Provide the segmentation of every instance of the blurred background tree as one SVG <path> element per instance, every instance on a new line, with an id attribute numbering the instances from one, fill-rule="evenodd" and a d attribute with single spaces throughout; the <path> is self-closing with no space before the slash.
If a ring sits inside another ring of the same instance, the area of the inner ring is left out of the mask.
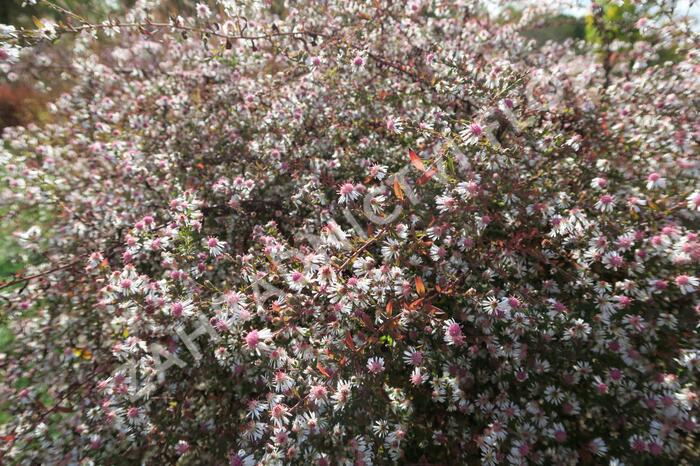
<path id="1" fill-rule="evenodd" d="M 559 14 L 552 16 L 544 16 L 537 20 L 536 24 L 521 31 L 524 36 L 536 40 L 538 44 L 543 44 L 549 41 L 561 42 L 567 39 L 583 39 L 585 35 L 586 24 L 584 19 L 565 14 Z"/>
<path id="2" fill-rule="evenodd" d="M 60 13 L 47 2 L 39 2 L 32 4 L 26 0 L 2 0 L 0 4 L 0 24 L 11 24 L 17 27 L 23 26 L 27 27 L 32 25 L 32 17 L 52 19 L 63 19 L 66 15 Z M 50 2 L 59 7 L 71 11 L 93 21 L 103 21 L 108 15 L 113 14 L 133 4 L 135 0 L 57 0 Z"/>
<path id="3" fill-rule="evenodd" d="M 604 0 L 596 2 L 593 6 L 592 13 L 585 17 L 585 36 L 586 40 L 592 43 L 601 44 L 618 40 L 630 43 L 637 41 L 641 37 L 636 25 L 641 18 L 649 13 L 649 7 L 644 4 L 634 4 L 628 0 L 621 3 L 614 1 Z"/>

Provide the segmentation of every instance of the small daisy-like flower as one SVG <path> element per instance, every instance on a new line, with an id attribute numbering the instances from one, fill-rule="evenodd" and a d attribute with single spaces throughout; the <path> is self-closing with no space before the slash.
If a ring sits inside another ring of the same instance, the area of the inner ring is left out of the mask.
<path id="1" fill-rule="evenodd" d="M 688 209 L 693 210 L 700 212 L 700 191 L 696 191 L 692 193 L 686 198 L 687 202 L 687 205 Z"/>
<path id="2" fill-rule="evenodd" d="M 463 334 L 462 330 L 460 326 L 454 319 L 450 319 L 445 323 L 443 328 L 445 333 L 444 338 L 445 342 L 449 345 L 459 346 L 465 343 L 465 338 Z"/>
<path id="3" fill-rule="evenodd" d="M 92 270 L 96 268 L 101 264 L 104 259 L 104 257 L 101 252 L 93 252 L 89 257 L 89 258 L 85 267 L 85 270 L 88 271 Z"/>
<path id="4" fill-rule="evenodd" d="M 384 438 L 390 431 L 390 426 L 387 421 L 382 419 L 383 420 L 377 420 L 372 426 L 372 430 L 374 434 L 380 438 Z"/>
<path id="5" fill-rule="evenodd" d="M 331 397 L 335 404 L 334 409 L 338 410 L 343 408 L 347 403 L 350 399 L 352 391 L 352 383 L 344 380 L 340 380 L 337 384 L 335 393 Z"/>
<path id="6" fill-rule="evenodd" d="M 700 282 L 697 277 L 690 276 L 683 274 L 684 275 L 679 275 L 674 279 L 675 283 L 679 288 L 682 294 L 686 294 L 693 293 L 696 289 Z"/>
<path id="7" fill-rule="evenodd" d="M 308 59 L 308 65 L 311 69 L 313 71 L 317 70 L 317 69 L 325 63 L 324 57 L 320 55 L 316 55 L 311 57 Z"/>
<path id="8" fill-rule="evenodd" d="M 607 185 L 608 183 L 606 178 L 600 177 L 596 177 L 591 181 L 590 185 L 593 189 L 600 190 L 604 189 Z"/>
<path id="9" fill-rule="evenodd" d="M 403 131 L 403 124 L 402 120 L 398 117 L 391 116 L 386 119 L 386 127 L 389 132 L 396 134 L 401 134 Z"/>
<path id="10" fill-rule="evenodd" d="M 294 381 L 285 371 L 280 370 L 275 373 L 274 378 L 274 382 L 275 390 L 282 393 L 287 391 L 294 386 Z"/>
<path id="11" fill-rule="evenodd" d="M 202 19 L 206 19 L 210 17 L 212 13 L 210 9 L 206 4 L 202 3 L 198 3 L 196 6 L 196 12 L 198 17 Z"/>
<path id="12" fill-rule="evenodd" d="M 256 441 L 262 438 L 266 428 L 266 424 L 261 422 L 257 422 L 252 420 L 241 426 L 242 435 L 246 440 L 251 441 Z"/>
<path id="13" fill-rule="evenodd" d="M 459 133 L 462 140 L 465 145 L 476 145 L 484 133 L 484 129 L 479 123 L 473 123 L 464 129 Z"/>
<path id="14" fill-rule="evenodd" d="M 419 366 L 422 365 L 424 357 L 422 352 L 410 346 L 404 353 L 403 361 L 408 365 Z"/>
<path id="15" fill-rule="evenodd" d="M 352 66 L 352 67 L 355 71 L 359 71 L 363 69 L 365 67 L 366 63 L 366 55 L 363 53 L 358 53 L 353 57 L 351 62 Z"/>
<path id="16" fill-rule="evenodd" d="M 386 177 L 387 172 L 387 168 L 385 165 L 375 164 L 370 167 L 369 172 L 370 176 L 376 179 L 381 181 L 382 180 Z"/>
<path id="17" fill-rule="evenodd" d="M 680 359 L 677 359 L 678 362 L 685 367 L 691 370 L 700 371 L 700 351 L 694 350 L 686 350 L 682 355 Z"/>
<path id="18" fill-rule="evenodd" d="M 589 451 L 597 456 L 604 457 L 607 453 L 607 447 L 605 443 L 602 439 L 598 437 L 592 440 L 588 445 Z"/>
<path id="19" fill-rule="evenodd" d="M 288 430 L 278 428 L 274 430 L 274 435 L 272 436 L 273 442 L 277 445 L 284 445 L 289 439 L 289 432 L 286 431 Z"/>
<path id="20" fill-rule="evenodd" d="M 649 174 L 647 178 L 646 188 L 649 190 L 658 189 L 662 189 L 666 187 L 666 179 L 656 172 L 652 172 L 654 173 Z"/>
<path id="21" fill-rule="evenodd" d="M 126 417 L 128 422 L 133 425 L 141 425 L 143 424 L 148 420 L 144 414 L 143 410 L 136 406 L 130 406 L 126 411 Z"/>
<path id="22" fill-rule="evenodd" d="M 271 338 L 272 334 L 270 330 L 265 328 L 261 330 L 252 330 L 246 334 L 245 339 L 246 346 L 251 350 L 257 352 L 255 353 L 260 353 L 260 351 L 266 351 L 270 349 L 270 346 L 264 341 Z"/>
<path id="23" fill-rule="evenodd" d="M 564 399 L 564 393 L 558 388 L 551 385 L 546 387 L 545 392 L 545 400 L 552 404 L 557 405 L 561 404 Z"/>
<path id="24" fill-rule="evenodd" d="M 128 277 L 121 278 L 118 282 L 117 286 L 119 291 L 123 294 L 127 296 L 138 292 L 140 288 L 141 284 L 141 280 L 137 278 L 133 278 L 126 276 Z"/>
<path id="25" fill-rule="evenodd" d="M 212 257 L 217 257 L 221 255 L 226 247 L 226 243 L 214 237 L 208 237 L 206 240 L 206 246 L 209 252 Z"/>
<path id="26" fill-rule="evenodd" d="M 170 315 L 176 318 L 189 317 L 193 315 L 194 311 L 194 305 L 191 300 L 181 301 L 175 302 L 170 305 L 169 311 Z"/>
<path id="27" fill-rule="evenodd" d="M 19 60 L 20 52 L 20 48 L 16 46 L 9 44 L 2 44 L 0 47 L 0 63 L 14 63 Z"/>
<path id="28" fill-rule="evenodd" d="M 343 183 L 338 190 L 339 198 L 339 203 L 347 203 L 356 200 L 360 195 L 360 193 L 356 186 L 351 183 Z"/>
<path id="29" fill-rule="evenodd" d="M 559 443 L 564 443 L 567 439 L 567 435 L 566 431 L 564 427 L 561 423 L 554 423 L 548 431 L 548 435 L 552 438 Z"/>
<path id="30" fill-rule="evenodd" d="M 252 454 L 247 454 L 244 450 L 240 450 L 235 453 L 231 453 L 229 456 L 229 466 L 254 466 L 257 462 Z"/>
<path id="31" fill-rule="evenodd" d="M 642 207 L 646 206 L 646 200 L 640 198 L 636 196 L 629 196 L 627 199 L 627 205 L 630 210 L 636 212 L 640 212 Z"/>
<path id="32" fill-rule="evenodd" d="M 437 196 L 436 201 L 437 207 L 440 213 L 443 213 L 456 210 L 458 205 L 456 200 L 451 196 Z"/>
<path id="33" fill-rule="evenodd" d="M 327 402 L 328 391 L 325 385 L 316 385 L 310 388 L 309 397 L 316 405 L 323 405 Z"/>
<path id="34" fill-rule="evenodd" d="M 247 404 L 247 411 L 248 409 L 247 417 L 251 418 L 256 420 L 260 418 L 261 414 L 268 408 L 267 403 L 258 400 L 252 399 Z"/>
<path id="35" fill-rule="evenodd" d="M 384 363 L 384 359 L 380 357 L 373 357 L 369 358 L 366 366 L 370 373 L 374 374 L 378 374 L 384 371 L 385 369 Z"/>
<path id="36" fill-rule="evenodd" d="M 307 279 L 303 273 L 299 271 L 293 271 L 288 275 L 287 280 L 289 286 L 292 290 L 297 291 L 301 291 L 307 283 Z"/>
<path id="37" fill-rule="evenodd" d="M 471 181 L 461 182 L 455 187 L 457 192 L 465 201 L 470 199 L 479 194 L 480 186 L 478 182 L 474 180 Z"/>
<path id="38" fill-rule="evenodd" d="M 613 251 L 605 254 L 602 261 L 606 268 L 616 271 L 624 265 L 624 260 L 617 252 Z"/>
<path id="39" fill-rule="evenodd" d="M 424 373 L 422 373 L 421 369 L 419 367 L 415 367 L 412 372 L 410 376 L 410 380 L 413 385 L 416 386 L 422 385 L 424 383 L 428 380 L 428 375 Z"/>
<path id="40" fill-rule="evenodd" d="M 382 256 L 386 261 L 390 262 L 397 259 L 401 251 L 401 243 L 395 239 L 389 237 L 384 244 L 381 249 Z"/>
<path id="41" fill-rule="evenodd" d="M 281 403 L 278 403 L 271 406 L 269 410 L 271 419 L 275 425 L 280 426 L 285 425 L 288 421 L 291 415 L 287 406 Z"/>
<path id="42" fill-rule="evenodd" d="M 615 200 L 614 196 L 607 194 L 603 194 L 598 200 L 595 205 L 596 209 L 602 212 L 606 212 L 607 213 L 612 212 L 615 204 Z"/>
<path id="43" fill-rule="evenodd" d="M 190 445 L 184 440 L 180 440 L 175 447 L 175 449 L 178 455 L 183 455 L 189 451 L 190 447 Z"/>

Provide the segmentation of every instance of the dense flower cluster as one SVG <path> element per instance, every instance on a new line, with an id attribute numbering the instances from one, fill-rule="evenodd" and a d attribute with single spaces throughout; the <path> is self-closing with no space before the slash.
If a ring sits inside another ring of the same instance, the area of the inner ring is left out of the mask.
<path id="1" fill-rule="evenodd" d="M 52 33 L 74 41 L 72 63 L 62 76 L 73 81 L 72 89 L 50 105 L 51 123 L 5 129 L 0 157 L 7 181 L 1 199 L 12 212 L 34 212 L 44 220 L 18 235 L 33 264 L 2 291 L 14 340 L 0 360 L 10 422 L 2 427 L 2 454 L 10 463 L 100 464 L 122 458 L 145 463 L 187 461 L 203 464 L 373 464 L 426 462 L 448 464 L 636 464 L 640 461 L 690 459 L 697 450 L 700 292 L 700 188 L 697 39 L 681 22 L 649 17 L 644 24 L 652 38 L 605 47 L 569 41 L 538 46 L 520 36 L 518 22 L 496 21 L 472 2 L 220 2 L 198 5 L 192 17 L 157 21 L 143 0 L 119 22 L 53 25 Z M 17 40 L 4 47 L 13 74 L 24 65 Z M 51 63 L 51 52 L 36 35 L 31 63 Z M 659 63 L 660 50 L 675 49 L 674 62 Z M 96 52 L 92 31 L 108 43 Z"/>

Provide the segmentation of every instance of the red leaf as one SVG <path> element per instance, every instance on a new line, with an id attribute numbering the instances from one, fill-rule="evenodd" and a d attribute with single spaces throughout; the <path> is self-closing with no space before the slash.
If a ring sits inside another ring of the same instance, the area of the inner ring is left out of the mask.
<path id="1" fill-rule="evenodd" d="M 434 314 L 443 314 L 443 311 L 440 309 L 436 307 L 431 304 L 429 304 L 425 306 L 425 309 Z"/>
<path id="2" fill-rule="evenodd" d="M 423 281 L 421 277 L 417 276 L 416 276 L 415 280 L 416 288 L 417 292 L 421 297 L 425 295 L 426 291 L 426 289 Z"/>
<path id="3" fill-rule="evenodd" d="M 321 363 L 320 360 L 317 364 L 316 368 L 318 369 L 320 373 L 327 377 L 331 377 L 330 373 L 329 373 Z"/>
<path id="4" fill-rule="evenodd" d="M 408 309 L 413 310 L 417 309 L 423 302 L 425 298 L 420 298 L 416 300 L 407 305 Z"/>
<path id="5" fill-rule="evenodd" d="M 425 166 L 420 158 L 413 150 L 409 150 L 409 155 L 411 162 L 412 165 L 417 169 L 421 171 L 425 172 Z"/>
<path id="6" fill-rule="evenodd" d="M 394 181 L 393 185 L 393 189 L 396 196 L 399 200 L 403 201 L 404 199 L 404 194 L 397 177 Z"/>
<path id="7" fill-rule="evenodd" d="M 347 347 L 353 351 L 355 351 L 355 345 L 352 336 L 350 332 L 347 332 L 344 341 Z"/>
<path id="8" fill-rule="evenodd" d="M 431 169 L 427 171 L 416 181 L 417 185 L 422 185 L 428 182 L 437 172 L 435 169 Z"/>

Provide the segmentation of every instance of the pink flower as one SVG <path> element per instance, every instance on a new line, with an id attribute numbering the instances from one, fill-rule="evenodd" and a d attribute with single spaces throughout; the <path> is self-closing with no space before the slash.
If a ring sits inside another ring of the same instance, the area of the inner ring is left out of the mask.
<path id="1" fill-rule="evenodd" d="M 221 241 L 214 237 L 208 237 L 206 241 L 206 245 L 209 251 L 209 254 L 213 257 L 217 257 L 221 255 L 223 251 L 226 247 L 226 242 Z"/>
<path id="2" fill-rule="evenodd" d="M 367 366 L 370 373 L 375 374 L 379 374 L 385 370 L 384 363 L 384 359 L 380 357 L 373 357 L 368 359 Z"/>
<path id="3" fill-rule="evenodd" d="M 696 277 L 690 276 L 684 274 L 682 275 L 678 275 L 675 279 L 675 283 L 679 288 L 682 294 L 686 294 L 693 293 L 696 289 L 696 287 L 700 284 L 700 280 Z"/>
<path id="4" fill-rule="evenodd" d="M 255 329 L 248 332 L 244 338 L 246 345 L 249 349 L 254 351 L 258 353 L 261 351 L 266 351 L 270 349 L 270 346 L 265 342 L 272 337 L 272 333 L 269 329 L 255 330 Z"/>
<path id="5" fill-rule="evenodd" d="M 447 344 L 450 345 L 460 346 L 465 343 L 465 338 L 463 334 L 460 326 L 457 322 L 451 319 L 444 324 L 444 328 L 445 334 L 444 339 Z"/>
<path id="6" fill-rule="evenodd" d="M 598 200 L 595 205 L 596 209 L 607 213 L 612 212 L 613 208 L 615 204 L 615 199 L 612 195 L 604 194 Z"/>
<path id="7" fill-rule="evenodd" d="M 180 455 L 183 455 L 189 451 L 190 447 L 190 445 L 184 440 L 179 440 L 175 448 L 176 452 Z"/>
<path id="8" fill-rule="evenodd" d="M 338 194 L 340 195 L 339 202 L 344 203 L 356 200 L 360 195 L 360 193 L 356 186 L 351 183 L 343 183 L 338 190 Z"/>

